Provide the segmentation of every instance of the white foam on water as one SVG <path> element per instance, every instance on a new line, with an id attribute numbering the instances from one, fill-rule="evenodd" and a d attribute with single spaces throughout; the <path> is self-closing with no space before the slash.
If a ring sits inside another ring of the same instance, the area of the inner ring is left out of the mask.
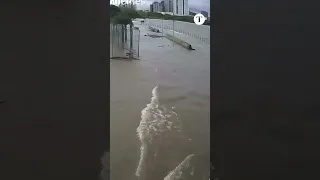
<path id="1" fill-rule="evenodd" d="M 166 180 L 179 180 L 182 176 L 184 170 L 188 168 L 189 168 L 191 159 L 195 156 L 192 154 L 188 156 L 174 169 L 175 170 L 170 171 L 168 175 L 163 179 Z M 192 173 L 193 175 L 193 172 Z"/>
<path id="2" fill-rule="evenodd" d="M 190 173 L 191 176 L 195 175 L 194 174 L 194 167 L 193 167 L 191 172 Z"/>
<path id="3" fill-rule="evenodd" d="M 161 136 L 164 133 L 170 131 L 176 127 L 174 121 L 178 119 L 177 113 L 173 112 L 172 110 L 168 110 L 163 106 L 159 103 L 158 89 L 157 85 L 152 91 L 152 96 L 151 101 L 141 112 L 141 120 L 139 125 L 137 129 L 137 136 L 141 142 L 140 153 L 140 158 L 136 172 L 136 176 L 140 178 L 146 169 L 147 164 L 146 163 L 147 159 L 151 153 L 156 153 L 154 152 L 148 152 L 148 146 L 151 145 L 156 138 Z"/>

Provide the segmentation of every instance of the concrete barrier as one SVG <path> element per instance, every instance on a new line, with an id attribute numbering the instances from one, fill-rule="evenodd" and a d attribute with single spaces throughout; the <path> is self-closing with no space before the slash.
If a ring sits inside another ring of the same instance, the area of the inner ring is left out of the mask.
<path id="1" fill-rule="evenodd" d="M 187 49 L 191 50 L 195 50 L 196 49 L 192 48 L 191 44 L 188 43 L 178 38 L 173 36 L 173 35 L 166 33 L 165 37 L 174 42 L 186 48 Z"/>
<path id="2" fill-rule="evenodd" d="M 160 33 L 160 30 L 156 28 L 149 26 L 149 29 L 154 32 Z"/>

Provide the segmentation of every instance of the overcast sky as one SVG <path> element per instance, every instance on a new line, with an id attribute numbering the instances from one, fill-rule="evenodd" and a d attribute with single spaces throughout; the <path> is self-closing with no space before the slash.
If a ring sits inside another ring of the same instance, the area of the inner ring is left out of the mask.
<path id="1" fill-rule="evenodd" d="M 194 9 L 199 11 L 203 10 L 209 12 L 210 10 L 210 0 L 188 0 L 189 2 L 189 7 L 190 9 Z M 160 2 L 162 0 L 142 0 L 147 3 L 145 4 L 147 5 L 137 5 L 138 7 L 136 8 L 141 9 L 149 9 L 149 5 L 153 2 L 156 1 Z"/>

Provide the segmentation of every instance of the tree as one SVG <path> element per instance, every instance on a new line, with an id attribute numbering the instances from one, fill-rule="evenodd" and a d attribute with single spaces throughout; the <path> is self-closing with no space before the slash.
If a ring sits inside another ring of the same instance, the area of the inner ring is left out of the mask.
<path id="1" fill-rule="evenodd" d="M 119 14 L 115 16 L 111 19 L 111 22 L 114 24 L 118 24 L 125 25 L 132 24 L 132 22 L 131 18 L 127 16 L 122 14 Z"/>
<path id="2" fill-rule="evenodd" d="M 110 12 L 109 10 L 110 14 L 110 18 L 112 18 L 119 14 L 120 14 L 121 11 L 120 8 L 114 5 L 110 5 Z"/>
<path id="3" fill-rule="evenodd" d="M 140 18 L 141 17 L 140 15 L 135 9 L 127 7 L 122 7 L 121 9 L 121 13 L 126 16 L 132 19 Z"/>
<path id="4" fill-rule="evenodd" d="M 111 22 L 114 24 L 119 24 L 126 25 L 130 24 L 131 26 L 133 19 L 141 17 L 141 15 L 134 9 L 129 7 L 125 7 L 122 5 L 119 7 L 112 5 L 110 7 L 110 12 Z"/>
<path id="5" fill-rule="evenodd" d="M 133 42 L 133 23 L 132 21 L 133 19 L 142 17 L 135 9 L 128 7 L 127 8 L 125 4 L 120 4 L 120 6 L 118 7 L 112 5 L 111 7 L 110 5 L 110 10 L 111 16 L 110 14 L 112 24 L 121 26 L 121 34 L 122 40 L 123 42 L 127 40 L 127 30 L 126 26 L 129 25 L 130 25 L 130 51 L 131 53 L 132 52 Z M 132 55 L 130 52 L 129 57 L 130 57 L 131 59 Z"/>

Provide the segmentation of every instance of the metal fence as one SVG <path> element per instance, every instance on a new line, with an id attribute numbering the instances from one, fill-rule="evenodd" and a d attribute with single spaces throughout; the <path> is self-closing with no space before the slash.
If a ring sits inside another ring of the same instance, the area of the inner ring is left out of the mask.
<path id="1" fill-rule="evenodd" d="M 121 25 L 116 25 L 110 24 L 110 58 L 129 58 L 138 59 L 140 54 L 139 53 L 140 30 L 138 28 L 128 25 L 127 26 Z"/>
<path id="2" fill-rule="evenodd" d="M 209 31 L 206 35 L 202 35 L 196 31 L 191 31 L 190 29 L 186 28 L 179 28 L 178 21 L 175 22 L 176 25 L 174 27 L 173 22 L 172 20 L 172 22 L 169 26 L 169 24 L 164 24 L 160 19 L 158 22 L 152 21 L 148 21 L 144 24 L 147 26 L 149 26 L 157 28 L 161 30 L 162 29 L 167 30 L 171 30 L 171 32 L 174 28 L 174 31 L 191 37 L 200 41 L 205 44 L 210 45 L 210 33 Z"/>

